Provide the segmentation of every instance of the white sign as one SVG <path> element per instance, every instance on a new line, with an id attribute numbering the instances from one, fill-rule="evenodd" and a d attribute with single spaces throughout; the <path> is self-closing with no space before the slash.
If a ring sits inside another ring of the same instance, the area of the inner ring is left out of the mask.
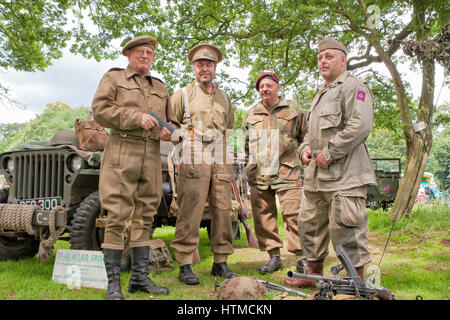
<path id="1" fill-rule="evenodd" d="M 425 124 L 422 120 L 421 122 L 414 124 L 413 127 L 415 131 L 416 132 L 420 131 L 426 128 Z"/>
<path id="2" fill-rule="evenodd" d="M 107 289 L 107 277 L 102 251 L 79 250 L 59 249 L 57 252 L 53 271 L 52 280 L 58 283 L 66 284 L 69 289 L 79 289 L 82 287 L 89 287 L 101 289 Z"/>

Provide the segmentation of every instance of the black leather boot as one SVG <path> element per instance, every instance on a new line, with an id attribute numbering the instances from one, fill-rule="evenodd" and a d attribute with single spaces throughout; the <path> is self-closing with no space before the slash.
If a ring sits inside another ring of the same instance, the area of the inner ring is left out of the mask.
<path id="1" fill-rule="evenodd" d="M 128 288 L 128 292 L 133 293 L 138 291 L 157 294 L 168 295 L 169 293 L 169 289 L 165 287 L 161 286 L 157 286 L 148 276 L 149 250 L 149 246 L 143 247 L 136 247 L 132 248 L 131 255 L 131 270 L 132 272 Z"/>
<path id="2" fill-rule="evenodd" d="M 238 275 L 232 272 L 227 265 L 226 261 L 221 263 L 213 263 L 211 274 L 214 276 L 220 276 L 228 279 L 233 278 L 238 276 Z"/>
<path id="3" fill-rule="evenodd" d="M 261 274 L 272 273 L 281 269 L 282 267 L 282 262 L 280 256 L 276 255 L 275 255 L 271 257 L 267 265 L 265 265 L 259 268 L 259 273 Z"/>
<path id="4" fill-rule="evenodd" d="M 184 283 L 188 285 L 198 285 L 200 281 L 199 280 L 199 279 L 195 274 L 192 268 L 192 264 L 187 264 L 180 267 L 179 276 L 179 281 Z"/>
<path id="5" fill-rule="evenodd" d="M 124 298 L 121 290 L 120 275 L 120 269 L 122 253 L 122 250 L 107 249 L 103 249 L 104 259 L 108 282 L 107 290 L 105 300 L 124 300 Z"/>

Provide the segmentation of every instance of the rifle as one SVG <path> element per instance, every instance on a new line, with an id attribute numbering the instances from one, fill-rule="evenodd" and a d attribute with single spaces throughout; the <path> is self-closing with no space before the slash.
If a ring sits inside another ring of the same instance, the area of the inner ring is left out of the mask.
<path id="1" fill-rule="evenodd" d="M 255 278 L 254 279 L 264 285 L 266 288 L 274 290 L 281 292 L 286 292 L 294 294 L 300 296 L 305 297 L 309 297 L 310 295 L 298 290 L 286 287 L 261 279 Z"/>
<path id="2" fill-rule="evenodd" d="M 258 248 L 258 242 L 254 235 L 253 234 L 247 220 L 247 215 L 246 211 L 244 207 L 237 188 L 236 183 L 234 176 L 233 175 L 232 183 L 232 187 L 235 200 L 238 202 L 240 207 L 238 211 L 238 215 L 239 219 L 242 223 L 244 226 L 246 233 L 248 241 L 249 246 L 253 248 Z"/>
<path id="3" fill-rule="evenodd" d="M 166 128 L 172 133 L 174 132 L 175 128 L 168 123 L 157 115 L 156 113 L 152 112 L 150 112 L 150 115 L 154 117 L 158 122 L 159 125 Z"/>
<path id="4" fill-rule="evenodd" d="M 316 285 L 319 290 L 319 294 L 315 298 L 315 300 L 332 300 L 332 296 L 340 293 L 342 294 L 353 295 L 359 298 L 368 299 L 375 297 L 381 300 L 396 300 L 389 289 L 381 287 L 375 287 L 370 279 L 362 280 L 359 276 L 355 268 L 347 254 L 341 245 L 337 245 L 336 248 L 336 254 L 347 272 L 348 277 L 344 278 L 337 278 L 336 275 L 339 270 L 334 270 L 335 277 L 333 278 L 326 277 L 315 275 L 309 275 L 292 271 L 288 271 L 287 276 L 290 278 L 299 278 L 316 281 Z"/>

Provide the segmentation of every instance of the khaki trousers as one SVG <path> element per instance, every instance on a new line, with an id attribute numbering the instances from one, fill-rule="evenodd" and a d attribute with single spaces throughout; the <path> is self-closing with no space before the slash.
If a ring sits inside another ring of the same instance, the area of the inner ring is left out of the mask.
<path id="1" fill-rule="evenodd" d="M 101 248 L 123 250 L 127 222 L 131 224 L 130 241 L 130 247 L 148 246 L 150 238 L 150 229 L 153 223 L 153 218 L 156 213 L 162 197 L 162 179 L 160 149 L 159 141 L 149 139 L 125 137 L 111 135 L 104 151 L 100 174 L 99 187 L 99 195 L 102 208 L 108 211 L 104 240 Z"/>
<path id="2" fill-rule="evenodd" d="M 199 241 L 199 233 L 200 223 L 202 219 L 205 205 L 209 194 L 209 209 L 212 215 L 211 228 L 211 250 L 214 254 L 214 263 L 226 262 L 228 255 L 234 252 L 232 244 L 231 209 L 231 192 L 232 170 L 231 165 L 225 164 L 188 164 L 182 163 L 179 168 L 178 189 L 178 200 L 179 209 L 176 223 L 175 240 L 171 242 L 171 246 L 175 251 L 175 256 L 178 263 L 181 266 L 188 264 L 192 264 L 192 254 L 197 249 Z"/>
<path id="3" fill-rule="evenodd" d="M 280 205 L 288 242 L 287 245 L 287 250 L 297 254 L 301 249 L 298 232 L 298 214 L 302 195 L 300 187 L 287 188 L 278 190 L 274 190 L 269 187 L 266 191 L 252 186 L 250 190 L 251 192 L 251 202 L 256 236 L 258 241 L 260 250 L 272 252 L 275 249 L 279 249 L 283 247 L 283 241 L 279 233 L 277 222 L 277 211 L 275 195 L 278 195 Z"/>
<path id="4" fill-rule="evenodd" d="M 334 247 L 341 244 L 346 251 L 355 267 L 363 266 L 371 262 L 370 255 L 368 248 L 368 218 L 366 213 L 365 202 L 367 187 L 359 187 L 342 191 L 322 192 L 310 192 L 303 190 L 303 194 L 299 218 L 299 231 L 301 243 L 305 256 L 311 261 L 319 261 L 324 259 L 328 254 L 328 247 L 330 238 Z"/>

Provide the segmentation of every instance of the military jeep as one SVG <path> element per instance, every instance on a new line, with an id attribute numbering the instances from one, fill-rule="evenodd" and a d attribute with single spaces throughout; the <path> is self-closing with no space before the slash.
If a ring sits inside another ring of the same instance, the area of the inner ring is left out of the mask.
<path id="1" fill-rule="evenodd" d="M 394 202 L 398 191 L 401 177 L 401 160 L 398 158 L 373 158 L 372 161 L 377 181 L 377 186 L 369 186 L 367 193 L 366 207 L 373 209 L 383 208 L 385 210 Z"/>
<path id="2" fill-rule="evenodd" d="M 0 154 L 0 168 L 9 187 L 0 189 L 0 260 L 31 258 L 38 252 L 40 242 L 49 238 L 53 224 L 55 228 L 65 228 L 58 239 L 69 240 L 72 249 L 93 250 L 100 250 L 104 234 L 107 212 L 101 209 L 98 192 L 101 152 L 86 152 L 80 149 L 74 130 L 63 130 L 56 133 L 50 142 L 35 142 L 20 146 L 15 150 Z M 176 187 L 176 168 L 170 160 L 173 147 L 171 142 L 161 141 L 161 149 L 163 192 L 162 200 L 154 219 L 153 230 L 163 225 L 175 226 L 177 211 L 172 208 L 173 192 Z M 35 206 L 28 231 L 18 227 L 5 227 L 2 223 L 6 216 L 19 215 L 24 207 Z M 240 232 L 237 210 L 235 208 L 231 214 L 234 239 L 239 238 Z M 207 227 L 209 236 L 211 217 L 206 203 L 201 227 Z M 128 269 L 130 250 L 126 247 L 123 254 L 122 269 Z M 64 211 L 56 211 L 57 207 L 63 207 Z M 169 172 L 169 166 L 174 172 Z"/>

